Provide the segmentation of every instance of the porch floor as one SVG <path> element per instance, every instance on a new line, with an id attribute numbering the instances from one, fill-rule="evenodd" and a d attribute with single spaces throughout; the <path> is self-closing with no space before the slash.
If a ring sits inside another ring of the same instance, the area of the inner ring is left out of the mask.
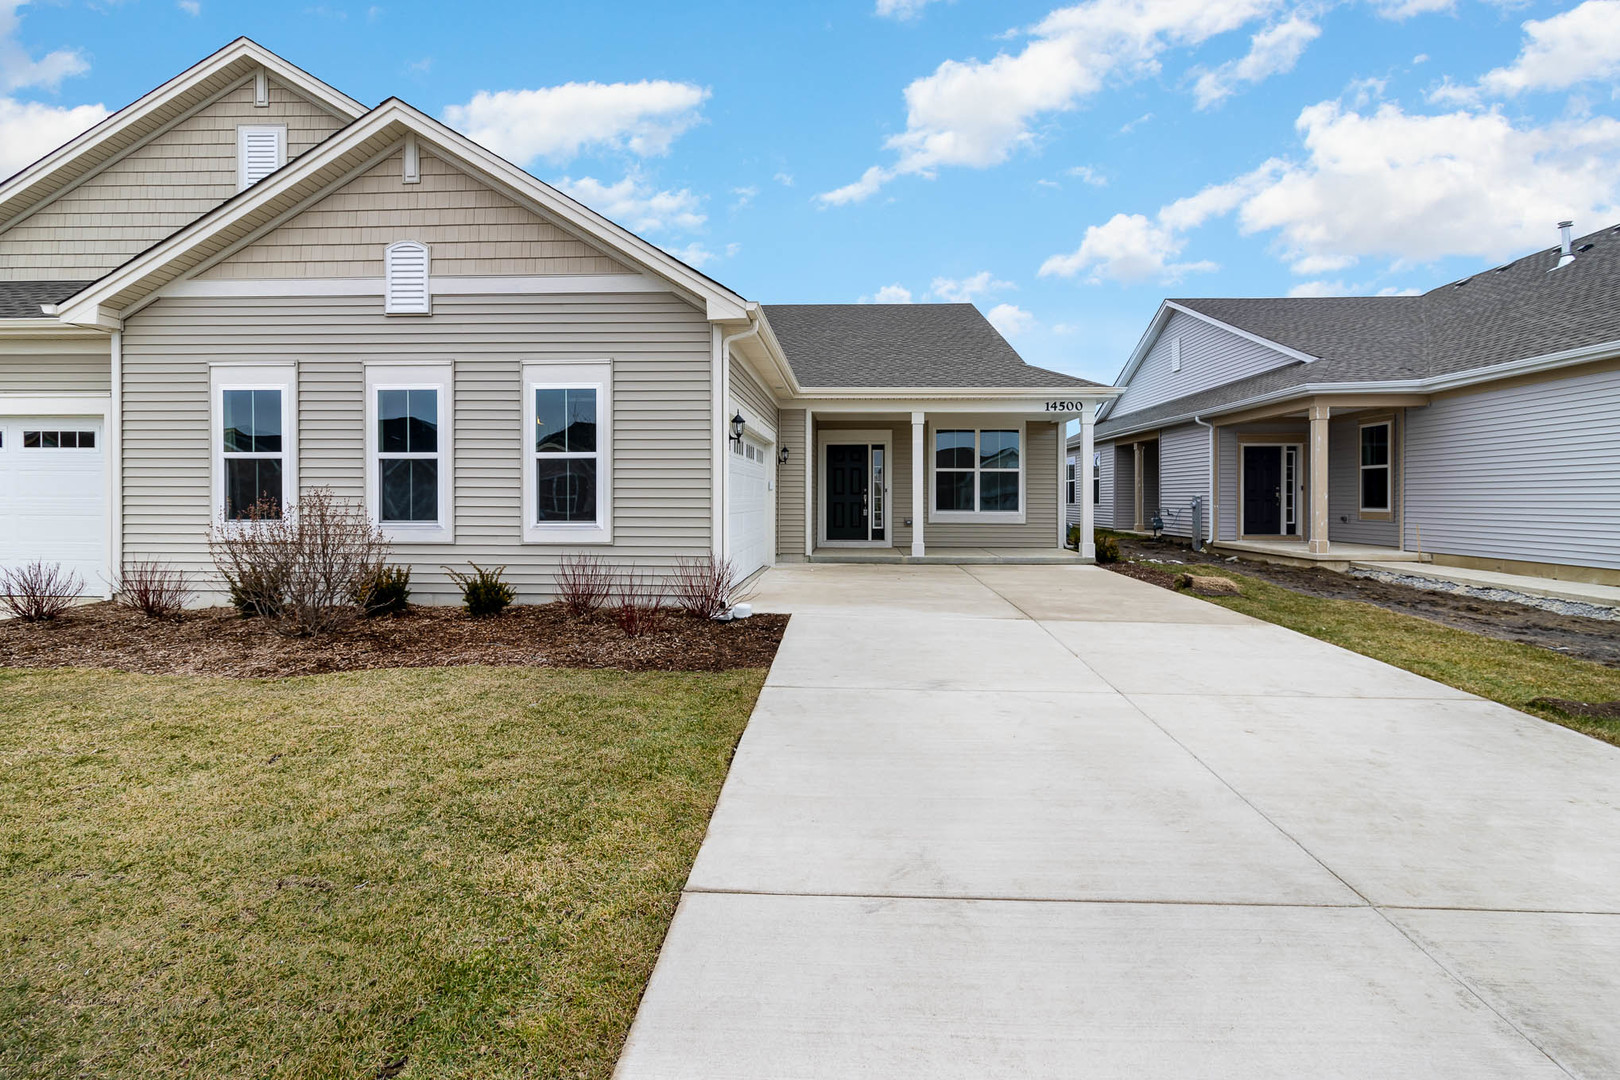
<path id="1" fill-rule="evenodd" d="M 1348 571 L 1352 563 L 1382 562 L 1387 563 L 1417 563 L 1423 558 L 1416 552 L 1369 545 L 1345 543 L 1331 543 L 1328 552 L 1312 553 L 1304 541 L 1282 540 L 1243 540 L 1239 541 L 1215 541 L 1212 546 L 1219 550 L 1242 557 L 1296 566 L 1317 566 L 1342 572 Z"/>
<path id="2" fill-rule="evenodd" d="M 921 558 L 912 556 L 907 548 L 817 548 L 808 560 L 815 563 L 876 564 L 934 564 L 957 565 L 992 564 L 1082 564 L 1092 562 L 1069 549 L 945 547 L 929 547 Z"/>

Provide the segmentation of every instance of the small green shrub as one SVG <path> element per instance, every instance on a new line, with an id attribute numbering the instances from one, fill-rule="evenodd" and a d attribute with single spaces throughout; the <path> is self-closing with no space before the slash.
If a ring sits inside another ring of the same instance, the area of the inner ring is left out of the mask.
<path id="1" fill-rule="evenodd" d="M 515 590 L 501 578 L 505 568 L 483 569 L 474 564 L 470 564 L 472 573 L 468 574 L 446 569 L 448 574 L 461 590 L 464 607 L 469 616 L 477 618 L 498 614 L 512 603 L 515 598 Z"/>
<path id="2" fill-rule="evenodd" d="M 259 617 L 275 619 L 282 615 L 284 606 L 285 585 L 283 576 L 275 571 L 245 566 L 235 573 L 227 575 L 230 602 L 244 618 Z"/>
<path id="3" fill-rule="evenodd" d="M 1079 525 L 1070 525 L 1067 530 L 1066 537 L 1066 545 L 1072 549 L 1078 550 L 1080 542 L 1081 531 Z"/>
<path id="4" fill-rule="evenodd" d="M 1098 531 L 1094 534 L 1095 554 L 1096 562 L 1100 564 L 1115 563 L 1121 559 L 1119 544 L 1117 538 L 1111 535 Z"/>
<path id="5" fill-rule="evenodd" d="M 375 617 L 402 613 L 409 609 L 410 581 L 410 567 L 384 565 L 358 583 L 355 592 L 355 601 L 365 616 Z"/>

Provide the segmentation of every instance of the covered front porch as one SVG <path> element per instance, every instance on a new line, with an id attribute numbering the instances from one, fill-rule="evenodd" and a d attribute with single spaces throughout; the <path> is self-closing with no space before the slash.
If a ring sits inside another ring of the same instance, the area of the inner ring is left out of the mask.
<path id="1" fill-rule="evenodd" d="M 1071 420 L 1082 420 L 1089 434 L 1095 401 L 1050 400 L 1010 395 L 907 402 L 860 401 L 810 402 L 803 410 L 785 409 L 781 415 L 782 438 L 791 462 L 778 471 L 778 562 L 894 564 L 1064 564 L 1092 562 L 1090 484 L 1075 483 L 1065 433 Z M 1079 551 L 1065 547 L 1069 513 L 1075 500 L 1083 501 L 1086 522 Z"/>

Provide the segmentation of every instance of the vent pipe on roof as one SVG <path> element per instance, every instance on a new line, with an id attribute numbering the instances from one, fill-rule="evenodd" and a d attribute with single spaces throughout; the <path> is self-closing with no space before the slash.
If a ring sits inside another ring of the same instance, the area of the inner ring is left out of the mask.
<path id="1" fill-rule="evenodd" d="M 1566 266 L 1576 260 L 1572 248 L 1572 221 L 1563 221 L 1558 224 L 1560 236 L 1560 253 L 1557 263 L 1552 269 L 1557 269 Z"/>

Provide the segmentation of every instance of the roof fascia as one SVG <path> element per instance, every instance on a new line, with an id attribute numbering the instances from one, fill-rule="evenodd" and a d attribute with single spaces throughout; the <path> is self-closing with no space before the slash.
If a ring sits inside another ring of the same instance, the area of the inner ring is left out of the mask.
<path id="1" fill-rule="evenodd" d="M 1181 312 L 1255 343 L 1307 364 L 1315 362 L 1319 357 L 1292 348 L 1185 306 L 1174 301 L 1166 300 L 1165 304 L 1170 308 Z"/>
<path id="2" fill-rule="evenodd" d="M 919 398 L 945 400 L 964 399 L 1054 397 L 1071 399 L 1080 398 L 1100 401 L 1116 397 L 1123 392 L 1123 387 L 1103 386 L 1069 386 L 1051 387 L 813 387 L 801 390 L 800 396 L 806 399 L 895 401 L 914 400 Z"/>
<path id="3" fill-rule="evenodd" d="M 20 193 L 69 162 L 149 116 L 153 111 L 240 60 L 251 60 L 340 117 L 351 120 L 365 114 L 365 106 L 247 38 L 237 39 L 154 89 L 20 171 L 0 184 L 0 213 Z M 9 222 L 16 214 L 4 218 Z"/>
<path id="4" fill-rule="evenodd" d="M 59 338 L 105 338 L 105 332 L 99 329 L 67 325 L 52 317 L 0 319 L 0 337 Z"/>

